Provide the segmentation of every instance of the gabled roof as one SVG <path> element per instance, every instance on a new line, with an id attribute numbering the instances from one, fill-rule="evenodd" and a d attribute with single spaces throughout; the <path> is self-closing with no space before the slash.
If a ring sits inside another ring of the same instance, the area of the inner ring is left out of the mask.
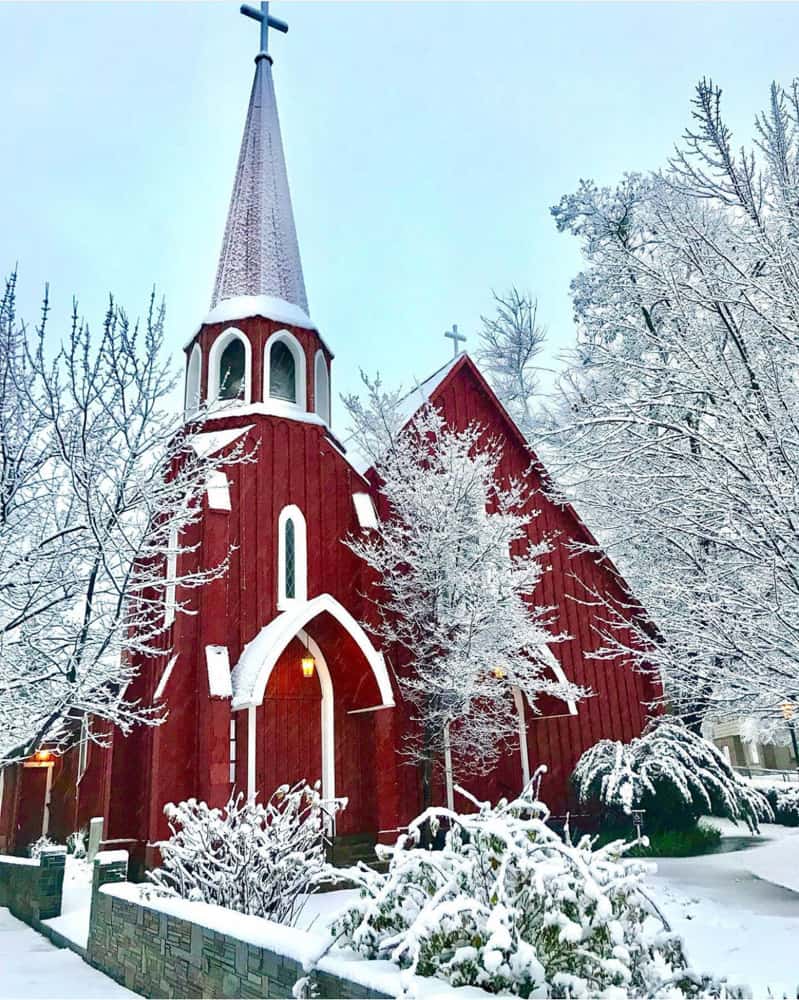
<path id="1" fill-rule="evenodd" d="M 282 143 L 270 58 L 265 52 L 256 56 L 256 68 L 211 304 L 212 309 L 221 301 L 242 296 L 266 296 L 298 308 L 307 316 L 308 308 Z"/>
<path id="2" fill-rule="evenodd" d="M 481 390 L 491 402 L 505 425 L 508 436 L 528 454 L 543 487 L 547 490 L 554 485 L 548 473 L 525 437 L 475 363 L 465 351 L 436 372 L 405 397 L 402 402 L 409 401 L 407 416 L 403 409 L 402 415 L 406 425 L 420 408 L 428 403 L 433 403 L 457 379 L 467 372 L 473 377 Z M 614 576 L 626 595 L 639 606 L 621 573 L 572 505 L 567 502 L 552 501 L 573 519 L 582 541 L 591 546 L 597 547 L 601 552 L 601 562 Z"/>

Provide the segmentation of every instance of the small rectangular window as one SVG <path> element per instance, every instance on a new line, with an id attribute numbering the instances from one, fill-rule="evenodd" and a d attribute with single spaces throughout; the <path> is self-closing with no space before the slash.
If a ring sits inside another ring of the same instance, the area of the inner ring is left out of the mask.
<path id="1" fill-rule="evenodd" d="M 378 529 L 378 520 L 376 511 L 371 496 L 366 493 L 353 493 L 353 500 L 359 524 L 363 529 Z"/>
<path id="2" fill-rule="evenodd" d="M 229 779 L 232 785 L 235 783 L 236 778 L 237 744 L 236 719 L 230 719 L 229 746 Z"/>
<path id="3" fill-rule="evenodd" d="M 231 511 L 230 489 L 227 477 L 223 471 L 219 470 L 212 470 L 207 477 L 206 489 L 208 500 L 209 508 L 213 510 L 218 510 Z"/>
<path id="4" fill-rule="evenodd" d="M 209 687 L 209 693 L 211 697 L 226 698 L 232 698 L 232 689 L 228 649 L 224 646 L 216 646 L 210 645 L 205 648 Z"/>

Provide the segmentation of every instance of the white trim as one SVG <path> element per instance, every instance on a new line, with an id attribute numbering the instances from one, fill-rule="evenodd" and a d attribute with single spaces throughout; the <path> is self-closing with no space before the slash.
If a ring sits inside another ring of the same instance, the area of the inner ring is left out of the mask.
<path id="1" fill-rule="evenodd" d="M 229 725 L 229 737 L 228 741 L 229 751 L 229 783 L 235 787 L 238 749 L 237 719 L 235 715 L 231 715 Z"/>
<path id="2" fill-rule="evenodd" d="M 304 603 L 307 598 L 307 528 L 304 515 L 297 505 L 288 505 L 281 510 L 278 521 L 278 589 L 277 606 L 279 610 L 285 611 L 296 603 Z M 294 598 L 286 597 L 286 561 L 285 530 L 289 519 L 294 523 L 295 573 Z"/>
<path id="3" fill-rule="evenodd" d="M 318 348 L 314 358 L 314 411 L 329 425 L 331 421 L 331 385 L 330 374 L 324 352 Z M 323 385 L 324 392 L 324 405 L 320 410 L 320 389 Z M 323 374 L 320 381 L 320 370 Z"/>
<path id="4" fill-rule="evenodd" d="M 153 696 L 155 702 L 163 697 L 165 688 L 169 680 L 175 664 L 178 658 L 179 654 L 175 654 L 169 660 L 164 669 Z"/>
<path id="5" fill-rule="evenodd" d="M 450 731 L 449 724 L 446 724 L 444 731 L 444 747 L 445 769 L 446 799 L 447 808 L 454 812 L 454 780 L 450 738 Z"/>
<path id="6" fill-rule="evenodd" d="M 283 651 L 296 634 L 321 613 L 326 612 L 336 619 L 355 641 L 371 669 L 384 705 L 394 707 L 394 698 L 390 680 L 383 656 L 373 645 L 362 627 L 355 619 L 332 595 L 325 593 L 304 603 L 296 602 L 291 608 L 275 618 L 246 646 L 232 674 L 234 696 L 233 707 L 240 708 L 261 704 L 270 675 Z"/>
<path id="7" fill-rule="evenodd" d="M 81 719 L 80 734 L 78 750 L 78 757 L 76 785 L 80 783 L 87 769 L 88 763 L 88 746 L 89 734 L 88 717 L 84 714 Z"/>
<path id="8" fill-rule="evenodd" d="M 306 645 L 314 657 L 321 691 L 321 706 L 320 713 L 322 760 L 322 797 L 326 800 L 335 799 L 335 749 L 334 726 L 334 699 L 332 681 L 326 660 L 316 641 L 303 629 L 297 633 L 298 638 Z"/>
<path id="9" fill-rule="evenodd" d="M 201 399 L 202 351 L 199 343 L 195 343 L 188 360 L 185 383 L 184 402 L 184 413 L 187 420 L 200 409 Z"/>
<path id="10" fill-rule="evenodd" d="M 524 702 L 521 690 L 517 686 L 513 686 L 512 692 L 517 712 L 518 720 L 518 731 L 520 746 L 520 757 L 522 774 L 523 788 L 528 785 L 531 777 L 530 773 L 529 754 L 527 739 L 527 729 L 525 717 Z"/>
<path id="11" fill-rule="evenodd" d="M 54 769 L 53 762 L 49 762 L 46 766 L 47 770 L 42 821 L 42 837 L 46 836 L 49 829 L 53 771 Z"/>
<path id="12" fill-rule="evenodd" d="M 254 800 L 256 792 L 256 709 L 254 705 L 248 706 L 247 721 L 247 796 L 249 800 Z"/>
<path id="13" fill-rule="evenodd" d="M 292 417 L 297 411 L 306 412 L 307 408 L 306 393 L 306 362 L 305 353 L 301 345 L 294 335 L 289 330 L 278 330 L 268 338 L 264 347 L 263 362 L 263 387 L 262 398 L 276 408 L 276 412 Z M 282 342 L 288 347 L 292 354 L 295 364 L 295 403 L 270 396 L 270 361 L 271 349 L 278 342 Z"/>
<path id="14" fill-rule="evenodd" d="M 207 401 L 217 409 L 250 404 L 252 396 L 252 351 L 250 341 L 242 331 L 235 327 L 228 327 L 214 341 L 209 352 L 208 369 L 208 384 Z M 222 354 L 230 342 L 235 339 L 240 339 L 244 345 L 245 355 L 245 382 L 244 395 L 239 399 L 219 400 L 219 366 Z"/>
<path id="15" fill-rule="evenodd" d="M 557 680 L 565 684 L 570 683 L 561 665 L 548 646 L 545 645 L 540 648 L 541 657 L 552 670 L 555 675 Z M 543 716 L 535 714 L 533 704 L 528 695 L 527 699 L 534 713 L 534 718 L 539 719 L 574 716 L 578 715 L 578 705 L 572 700 L 564 701 L 569 711 L 561 716 Z"/>
<path id="16" fill-rule="evenodd" d="M 168 539 L 168 549 L 166 563 L 166 571 L 164 626 L 167 628 L 174 623 L 176 614 L 176 582 L 177 572 L 178 538 L 177 527 L 170 528 Z"/>

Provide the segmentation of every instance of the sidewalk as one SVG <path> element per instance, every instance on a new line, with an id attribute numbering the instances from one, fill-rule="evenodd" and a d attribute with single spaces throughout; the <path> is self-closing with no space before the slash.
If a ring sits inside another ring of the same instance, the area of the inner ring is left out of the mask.
<path id="1" fill-rule="evenodd" d="M 102 998 L 134 998 L 138 996 L 89 966 L 69 949 L 57 949 L 44 937 L 17 919 L 5 908 L 0 908 L 0 999 L 5 1000 L 72 1000 Z"/>

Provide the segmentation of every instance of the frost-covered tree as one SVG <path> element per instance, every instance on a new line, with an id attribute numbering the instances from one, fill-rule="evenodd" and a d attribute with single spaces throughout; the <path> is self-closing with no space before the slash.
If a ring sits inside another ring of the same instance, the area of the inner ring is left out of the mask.
<path id="1" fill-rule="evenodd" d="M 279 787 L 264 806 L 239 794 L 222 809 L 214 809 L 194 799 L 164 806 L 172 834 L 168 840 L 158 843 L 162 865 L 147 876 L 160 893 L 218 905 L 285 924 L 295 923 L 309 894 L 325 881 L 332 881 L 331 869 L 326 860 L 326 825 L 346 800 L 323 803 L 317 786 L 303 782 Z"/>
<path id="2" fill-rule="evenodd" d="M 658 635 L 645 625 L 627 656 L 660 669 L 671 705 L 698 730 L 702 718 L 754 715 L 766 730 L 780 726 L 779 705 L 799 693 L 799 135 L 799 85 L 772 89 L 769 108 L 757 118 L 755 148 L 737 150 L 720 109 L 721 91 L 709 80 L 697 86 L 691 126 L 666 169 L 653 175 L 626 175 L 615 188 L 602 188 L 586 180 L 552 210 L 559 229 L 581 240 L 586 267 L 572 284 L 578 343 L 559 382 L 559 401 L 549 411 L 550 431 L 543 459 L 569 497 L 575 501 L 649 613 Z M 613 623 L 628 625 L 629 614 L 600 593 L 585 592 L 586 600 L 606 604 L 606 656 L 617 655 L 620 632 Z"/>
<path id="3" fill-rule="evenodd" d="M 600 803 L 611 826 L 634 809 L 646 810 L 646 829 L 655 832 L 690 829 L 702 814 L 709 814 L 745 822 L 753 832 L 757 832 L 759 819 L 771 819 L 771 810 L 765 796 L 737 774 L 715 745 L 699 736 L 678 721 L 666 717 L 652 721 L 643 734 L 628 743 L 604 739 L 583 752 L 571 777 L 580 801 Z"/>
<path id="4" fill-rule="evenodd" d="M 546 630 L 547 610 L 534 606 L 531 597 L 541 574 L 540 558 L 547 546 L 529 541 L 528 489 L 523 482 L 503 481 L 499 474 L 502 446 L 473 424 L 461 432 L 447 425 L 438 410 L 426 405 L 403 430 L 398 428 L 401 411 L 396 398 L 369 381 L 367 403 L 345 401 L 358 418 L 354 423 L 363 448 L 371 448 L 386 511 L 377 528 L 348 539 L 347 544 L 376 574 L 375 586 L 367 593 L 378 613 L 372 627 L 386 649 L 397 648 L 403 665 L 397 672 L 398 683 L 419 731 L 406 748 L 421 767 L 423 802 L 431 804 L 433 764 L 442 762 L 447 752 L 477 769 L 491 766 L 504 745 L 517 739 L 518 725 L 513 690 L 521 688 L 534 706 L 536 694 L 547 693 L 566 699 L 582 697 L 585 692 L 549 676 L 540 650 L 555 637 Z"/>
<path id="5" fill-rule="evenodd" d="M 534 436 L 536 425 L 535 397 L 538 393 L 540 368 L 536 362 L 546 340 L 546 331 L 538 324 L 538 303 L 529 295 L 514 287 L 504 294 L 494 293 L 495 311 L 492 315 L 481 317 L 480 341 L 477 358 L 500 398 L 519 428 L 528 438 Z"/>
<path id="6" fill-rule="evenodd" d="M 132 725 L 157 721 L 151 707 L 125 695 L 134 674 L 132 659 L 164 654 L 170 619 L 167 599 L 178 589 L 177 612 L 189 591 L 224 572 L 225 564 L 188 571 L 180 555 L 187 550 L 182 535 L 198 517 L 209 471 L 223 465 L 222 458 L 200 458 L 191 443 L 197 425 L 183 428 L 168 404 L 175 380 L 163 357 L 163 311 L 152 300 L 144 324 L 132 324 L 112 301 L 97 335 L 78 317 L 77 305 L 62 341 L 50 337 L 48 301 L 36 329 L 25 328 L 15 317 L 15 279 L 9 279 L 0 308 L 0 763 L 20 759 L 44 743 L 59 750 L 75 741 L 86 716 L 97 721 L 89 736 L 100 741 L 109 723 L 128 731 Z M 223 463 L 242 459 L 234 449 Z"/>
<path id="7" fill-rule="evenodd" d="M 394 848 L 381 848 L 388 861 L 388 872 L 348 872 L 360 884 L 361 898 L 333 924 L 332 932 L 366 957 L 390 960 L 416 974 L 439 977 L 455 986 L 470 985 L 492 992 L 527 997 L 660 997 L 718 995 L 711 984 L 690 972 L 680 943 L 644 889 L 647 864 L 622 857 L 630 846 L 618 841 L 595 851 L 587 836 L 574 845 L 547 826 L 548 810 L 536 799 L 533 782 L 515 802 L 502 801 L 494 807 L 476 802 L 477 812 L 460 815 L 441 808 L 430 809 L 413 821 Z M 426 826 L 440 826 L 446 831 L 442 850 L 432 851 L 418 847 Z"/>

